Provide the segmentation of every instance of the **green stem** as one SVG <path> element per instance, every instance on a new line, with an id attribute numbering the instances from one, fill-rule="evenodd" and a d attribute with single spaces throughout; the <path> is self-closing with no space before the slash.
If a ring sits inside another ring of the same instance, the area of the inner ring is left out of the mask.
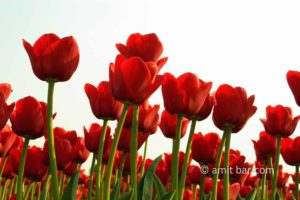
<path id="1" fill-rule="evenodd" d="M 10 183 L 9 196 L 8 194 L 9 200 L 13 192 L 13 190 L 15 186 L 15 179 L 12 179 Z"/>
<path id="2" fill-rule="evenodd" d="M 123 151 L 120 165 L 118 178 L 120 181 L 121 183 L 123 173 L 124 165 L 126 158 L 126 154 L 128 154 L 124 151 Z"/>
<path id="3" fill-rule="evenodd" d="M 120 119 L 118 123 L 117 127 L 113 141 L 110 152 L 108 163 L 105 180 L 104 189 L 104 200 L 109 200 L 110 198 L 110 194 L 111 178 L 113 166 L 114 161 L 118 143 L 120 138 L 120 136 L 123 126 L 127 113 L 129 105 L 130 104 L 124 103 L 124 105 Z"/>
<path id="4" fill-rule="evenodd" d="M 95 163 L 95 159 L 96 157 L 95 153 L 93 153 L 92 162 L 90 170 L 90 174 L 89 178 L 90 176 L 89 182 L 88 197 L 87 199 L 90 200 L 92 196 L 92 192 L 93 188 L 92 189 L 93 181 L 93 175 Z"/>
<path id="5" fill-rule="evenodd" d="M 226 139 L 226 131 L 224 131 L 222 138 L 221 143 L 219 147 L 216 159 L 215 166 L 215 173 L 213 175 L 213 181 L 212 196 L 211 200 L 217 200 L 217 188 L 219 173 L 219 169 L 222 155 L 223 149 Z"/>
<path id="6" fill-rule="evenodd" d="M 34 200 L 35 194 L 36 186 L 35 182 L 32 182 L 33 186 L 32 185 L 31 196 L 30 200 Z"/>
<path id="7" fill-rule="evenodd" d="M 29 138 L 25 138 L 24 145 L 22 151 L 20 162 L 19 170 L 18 171 L 17 188 L 17 200 L 22 200 L 23 198 L 23 178 L 25 162 L 26 154 L 29 142 Z"/>
<path id="8" fill-rule="evenodd" d="M 230 182 L 229 177 L 230 173 L 229 168 L 229 154 L 230 148 L 231 132 L 231 128 L 226 128 L 225 134 L 226 133 L 225 150 L 225 160 L 224 164 L 225 170 L 223 186 L 224 184 L 224 192 L 223 199 L 225 200 L 229 200 L 229 196 Z"/>
<path id="9" fill-rule="evenodd" d="M 202 174 L 201 178 L 200 187 L 200 195 L 199 200 L 204 200 L 204 197 L 203 199 L 204 195 L 204 188 L 205 178 L 205 174 Z"/>
<path id="10" fill-rule="evenodd" d="M 42 194 L 41 198 L 43 199 L 47 199 L 48 197 L 48 188 L 49 182 L 51 178 L 51 174 L 48 174 L 42 190 L 42 192 L 41 196 Z"/>
<path id="11" fill-rule="evenodd" d="M 274 172 L 273 176 L 272 187 L 271 200 L 275 200 L 276 194 L 277 178 L 279 164 L 280 154 L 281 138 L 280 136 L 277 136 L 277 143 L 276 156 Z"/>
<path id="12" fill-rule="evenodd" d="M 104 144 L 106 136 L 107 125 L 108 121 L 106 118 L 105 120 L 103 120 L 102 132 L 101 133 L 99 145 L 97 155 L 96 175 L 96 186 L 95 191 L 96 189 L 95 199 L 100 199 L 101 189 L 101 168 L 103 153 Z"/>
<path id="13" fill-rule="evenodd" d="M 6 198 L 5 197 L 7 196 L 7 192 L 8 182 L 9 182 L 7 178 L 5 181 L 4 187 L 2 193 L 1 200 L 5 200 Z"/>
<path id="14" fill-rule="evenodd" d="M 62 196 L 64 191 L 63 192 L 64 188 L 64 176 L 63 171 L 64 170 L 60 171 L 60 196 Z"/>
<path id="15" fill-rule="evenodd" d="M 192 188 L 193 196 L 193 200 L 196 200 L 197 194 L 196 189 L 197 191 L 197 184 L 191 186 Z"/>
<path id="16" fill-rule="evenodd" d="M 173 140 L 172 155 L 172 159 L 171 178 L 171 191 L 175 191 L 174 197 L 173 200 L 178 200 L 178 186 L 179 168 L 179 162 L 178 157 L 180 145 L 180 142 L 182 122 L 183 116 L 179 115 L 177 117 L 177 121 L 176 134 L 174 139 Z"/>
<path id="17" fill-rule="evenodd" d="M 299 165 L 297 165 L 295 166 L 296 170 L 295 168 L 296 171 L 295 184 L 296 187 L 295 190 L 295 199 L 298 200 L 299 198 Z"/>
<path id="18" fill-rule="evenodd" d="M 0 183 L 2 179 L 2 175 L 7 161 L 7 157 L 5 157 L 2 163 L 2 165 L 0 171 Z"/>
<path id="19" fill-rule="evenodd" d="M 59 199 L 59 194 L 57 170 L 56 160 L 55 149 L 54 139 L 53 130 L 53 120 L 52 116 L 53 110 L 53 102 L 54 88 L 55 82 L 51 81 L 49 81 L 48 84 L 48 90 L 47 109 L 47 122 L 48 142 L 49 154 L 50 164 L 50 168 L 52 184 L 51 183 L 52 189 L 52 194 L 54 198 L 55 199 Z"/>
<path id="20" fill-rule="evenodd" d="M 26 191 L 24 195 L 24 200 L 27 200 L 29 196 L 31 190 L 33 186 L 33 183 L 35 182 L 30 183 L 30 184 L 26 189 Z"/>
<path id="21" fill-rule="evenodd" d="M 144 148 L 143 157 L 141 169 L 141 177 L 144 175 L 145 165 L 147 153 L 148 141 L 148 137 L 146 141 L 145 140 Z"/>
<path id="22" fill-rule="evenodd" d="M 267 165 L 265 161 L 264 163 L 264 171 L 262 172 L 264 172 L 262 180 L 262 185 L 261 196 L 261 200 L 264 200 L 265 198 L 264 199 L 265 195 L 266 182 L 266 178 L 267 172 L 266 174 Z"/>
<path id="23" fill-rule="evenodd" d="M 132 126 L 130 142 L 130 156 L 131 178 L 131 182 L 133 189 L 133 200 L 137 200 L 137 150 L 138 130 L 138 121 L 139 109 L 138 105 L 134 105 L 133 111 Z"/>
<path id="24" fill-rule="evenodd" d="M 197 120 L 193 118 L 192 121 L 190 130 L 187 144 L 185 153 L 184 160 L 183 162 L 181 175 L 179 184 L 178 195 L 179 199 L 182 199 L 183 197 L 183 193 L 185 186 L 186 178 L 186 174 L 187 174 L 190 156 L 190 152 L 192 144 L 194 132 L 195 130 Z"/>
<path id="25" fill-rule="evenodd" d="M 41 182 L 36 183 L 38 184 L 38 191 L 37 200 L 40 200 L 41 192 Z"/>

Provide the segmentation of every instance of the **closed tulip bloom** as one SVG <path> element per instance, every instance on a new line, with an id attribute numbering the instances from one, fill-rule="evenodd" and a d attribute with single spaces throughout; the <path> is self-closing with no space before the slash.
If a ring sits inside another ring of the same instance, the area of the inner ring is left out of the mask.
<path id="1" fill-rule="evenodd" d="M 202 176 L 201 171 L 199 166 L 194 165 L 190 165 L 188 168 L 187 177 L 188 178 L 190 183 L 193 184 L 200 184 Z"/>
<path id="2" fill-rule="evenodd" d="M 157 75 L 160 69 L 155 63 L 151 62 L 145 62 L 139 57 L 131 57 L 127 59 L 122 55 L 119 54 L 115 59 L 115 63 L 111 63 L 109 67 L 109 77 L 112 94 L 115 99 L 122 102 L 128 102 L 134 104 L 139 105 L 146 101 L 157 88 L 161 85 L 163 78 L 161 75 Z"/>
<path id="3" fill-rule="evenodd" d="M 289 165 L 295 166 L 300 165 L 300 160 L 299 156 L 295 156 L 299 154 L 300 150 L 300 136 L 299 136 L 295 138 L 296 139 L 286 138 L 282 139 L 281 146 L 281 154 L 285 162 Z"/>
<path id="4" fill-rule="evenodd" d="M 202 133 L 197 133 L 199 134 L 194 134 L 193 139 L 191 150 L 191 155 L 194 160 L 201 164 L 214 164 L 216 159 L 217 154 L 221 141 L 220 137 L 215 133 L 209 133 L 204 136 L 203 137 Z"/>
<path id="5" fill-rule="evenodd" d="M 42 81 L 50 81 L 61 82 L 69 80 L 73 74 L 76 70 L 79 62 L 79 50 L 77 44 L 75 40 L 72 36 L 61 38 L 51 32 L 50 34 L 44 34 L 35 42 L 33 46 L 27 42 L 28 41 L 23 40 L 23 45 L 30 59 L 30 60 L 34 74 Z"/>
<path id="6" fill-rule="evenodd" d="M 175 138 L 176 132 L 177 121 L 178 119 L 176 115 L 173 115 L 164 110 L 161 115 L 161 119 L 159 125 L 159 126 L 164 136 L 171 139 Z M 184 118 L 182 120 L 181 137 L 182 138 L 186 133 L 187 128 L 189 121 L 188 119 Z"/>
<path id="7" fill-rule="evenodd" d="M 57 127 L 53 129 L 54 133 L 54 136 L 55 150 L 57 166 L 58 170 L 62 170 L 73 160 L 74 156 L 74 147 L 76 143 L 77 139 L 77 135 L 75 131 L 66 131 L 62 128 Z M 49 165 L 49 156 L 48 141 L 46 138 L 43 149 L 43 161 L 45 165 Z"/>
<path id="8" fill-rule="evenodd" d="M 239 87 L 232 88 L 234 87 L 226 84 L 222 84 L 217 90 L 214 96 L 215 98 L 215 103 L 213 111 L 213 122 L 219 129 L 223 130 L 229 126 L 232 127 L 232 133 L 236 133 L 240 131 L 244 126 L 250 117 L 255 113 L 257 108 L 253 104 L 255 99 L 254 95 L 247 97 L 246 89 Z"/>
<path id="9" fill-rule="evenodd" d="M 114 99 L 111 92 L 110 85 L 108 81 L 103 81 L 99 83 L 98 87 L 96 87 L 88 83 L 84 86 L 85 92 L 90 102 L 90 106 L 95 117 L 99 119 L 104 119 L 115 120 L 120 116 L 123 106 L 123 104 Z"/>
<path id="10" fill-rule="evenodd" d="M 90 153 L 87 149 L 85 145 L 84 138 L 80 137 L 78 137 L 76 142 L 73 148 L 74 148 L 74 157 L 72 161 L 76 163 L 81 163 L 81 164 L 85 162 L 88 158 Z"/>
<path id="11" fill-rule="evenodd" d="M 152 134 L 156 132 L 158 125 L 159 120 L 159 116 L 158 112 L 159 112 L 160 105 L 156 104 L 152 107 L 147 100 L 146 102 L 139 106 L 138 126 L 138 130 L 141 132 L 148 134 Z M 125 128 L 129 129 L 132 127 L 133 107 L 134 106 L 130 106 L 128 110 L 128 112 L 125 119 L 124 126 Z"/>
<path id="12" fill-rule="evenodd" d="M 184 189 L 183 196 L 183 200 L 193 200 L 193 192 L 192 191 L 188 189 Z"/>
<path id="13" fill-rule="evenodd" d="M 34 98 L 30 96 L 24 98 L 17 101 L 15 110 L 11 113 L 10 120 L 12 125 L 12 129 L 16 134 L 20 136 L 25 137 L 32 139 L 35 139 L 43 136 L 46 131 L 46 104 L 44 103 L 39 102 Z"/>
<path id="14" fill-rule="evenodd" d="M 125 128 L 123 128 L 121 133 L 118 145 L 118 150 L 128 152 L 130 152 L 130 144 L 131 130 L 129 130 Z M 138 132 L 137 137 L 137 150 L 142 146 L 147 139 L 149 135 L 150 134 L 144 134 L 140 132 Z"/>
<path id="15" fill-rule="evenodd" d="M 197 120 L 197 121 L 201 121 L 207 118 L 210 114 L 212 110 L 214 102 L 213 96 L 209 95 L 208 95 L 205 100 L 204 103 L 201 108 L 196 114 L 195 116 Z"/>
<path id="16" fill-rule="evenodd" d="M 40 181 L 44 178 L 46 174 L 48 169 L 47 166 L 44 165 L 42 161 L 42 157 L 43 153 L 41 148 L 34 146 L 33 147 L 29 147 L 27 151 L 26 156 L 24 172 L 24 176 L 29 179 L 35 181 Z"/>
<path id="17" fill-rule="evenodd" d="M 76 173 L 77 167 L 77 163 L 72 162 L 70 163 L 64 168 L 63 173 L 69 177 L 71 177 Z"/>
<path id="18" fill-rule="evenodd" d="M 275 156 L 277 147 L 276 146 L 276 138 L 269 135 L 267 132 L 263 131 L 261 133 L 260 131 L 259 139 L 256 141 L 252 140 L 254 147 L 257 160 L 261 162 L 262 163 L 267 162 L 269 157 L 273 157 Z"/>
<path id="19" fill-rule="evenodd" d="M 134 57 L 132 56 L 137 56 L 144 60 L 145 62 L 150 61 L 157 62 L 161 55 L 163 51 L 163 46 L 161 42 L 155 33 L 145 34 L 147 35 L 141 35 L 140 33 L 136 33 L 130 35 L 127 40 L 126 45 L 120 44 L 121 43 L 116 44 L 116 46 L 120 53 L 127 58 Z"/>
<path id="20" fill-rule="evenodd" d="M 239 193 L 242 198 L 244 198 L 248 197 L 251 192 L 253 189 L 251 186 L 247 185 L 248 186 L 242 186 L 240 189 Z"/>
<path id="21" fill-rule="evenodd" d="M 7 105 L 6 101 L 8 98 L 12 90 L 10 84 L 6 83 L 1 83 L 0 86 L 0 130 L 2 130 L 6 124 L 10 116 L 10 115 L 14 108 L 15 104 L 13 103 L 9 105 Z"/>
<path id="22" fill-rule="evenodd" d="M 287 72 L 286 77 L 288 84 L 292 92 L 296 102 L 299 107 L 300 105 L 300 72 L 296 71 L 293 71 L 291 70 Z"/>
<path id="23" fill-rule="evenodd" d="M 212 83 L 210 82 L 207 83 L 198 78 L 195 74 L 190 73 L 186 73 L 176 78 L 170 73 L 166 73 L 164 76 L 164 80 L 162 84 L 162 93 L 164 101 L 164 106 L 167 111 L 172 114 L 182 114 L 186 116 L 192 116 L 198 113 L 202 107 L 207 97 L 212 86 Z"/>
<path id="24" fill-rule="evenodd" d="M 8 156 L 8 155 L 10 151 L 13 147 L 15 142 L 16 141 L 18 136 L 15 134 L 14 134 L 9 125 L 6 125 L 0 132 L 0 157 L 4 157 Z"/>
<path id="25" fill-rule="evenodd" d="M 279 136 L 284 138 L 290 136 L 294 131 L 300 118 L 300 116 L 293 118 L 292 112 L 291 108 L 282 106 L 283 105 L 278 105 L 274 107 L 270 106 L 266 106 L 266 119 L 260 119 L 263 124 L 266 132 L 275 137 Z"/>
<path id="26" fill-rule="evenodd" d="M 96 123 L 92 123 L 90 127 L 88 132 L 84 126 L 84 139 L 86 148 L 91 152 L 96 153 L 98 152 L 99 145 L 102 132 L 102 126 Z M 111 130 L 109 126 L 107 126 L 105 138 L 104 145 L 104 152 L 108 147 L 109 139 L 111 136 L 110 134 Z"/>

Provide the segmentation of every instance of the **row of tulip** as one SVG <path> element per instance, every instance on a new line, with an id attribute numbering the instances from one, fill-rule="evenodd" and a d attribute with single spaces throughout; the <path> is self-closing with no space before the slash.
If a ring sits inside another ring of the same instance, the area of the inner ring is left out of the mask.
<path id="1" fill-rule="evenodd" d="M 30 96 L 21 99 L 14 103 L 8 105 L 7 100 L 12 90 L 9 83 L 0 84 L 0 175 L 2 179 L 0 199 L 89 199 L 134 199 L 174 199 L 224 200 L 239 199 L 299 199 L 299 172 L 300 158 L 298 154 L 300 147 L 300 137 L 290 138 L 296 127 L 300 116 L 293 117 L 291 109 L 280 105 L 266 107 L 266 119 L 260 119 L 265 129 L 259 135 L 259 139 L 253 142 L 257 160 L 254 164 L 246 162 L 246 157 L 238 151 L 230 148 L 232 134 L 240 132 L 256 111 L 254 104 L 254 95 L 248 96 L 245 89 L 241 87 L 233 87 L 227 84 L 220 85 L 215 92 L 211 92 L 212 82 L 205 82 L 192 73 L 185 73 L 176 78 L 170 72 L 159 76 L 159 71 L 167 63 L 167 57 L 161 58 L 163 47 L 158 37 L 154 34 L 141 35 L 137 33 L 130 35 L 126 44 L 116 44 L 119 53 L 109 67 L 109 81 L 103 81 L 97 86 L 87 83 L 84 87 L 93 114 L 97 119 L 102 120 L 102 125 L 93 122 L 88 129 L 84 127 L 84 137 L 79 137 L 76 132 L 53 126 L 53 120 L 57 114 L 53 112 L 54 83 L 68 81 L 76 70 L 79 62 L 79 50 L 74 37 L 60 38 L 54 34 L 44 34 L 32 45 L 23 39 L 23 45 L 29 56 L 33 71 L 36 77 L 48 83 L 48 94 L 47 103 L 41 102 Z M 166 138 L 170 138 L 173 143 L 171 154 L 165 153 L 154 160 L 146 159 L 148 137 L 157 132 L 158 126 Z M 195 133 L 196 122 L 207 119 L 211 112 L 214 125 L 223 132 L 222 138 L 216 133 Z M 288 71 L 287 76 L 288 84 L 294 95 L 296 102 L 300 107 L 300 72 Z M 165 110 L 159 115 L 160 105 L 150 105 L 147 99 L 161 86 Z M 283 172 L 283 167 L 279 164 L 280 154 L 288 165 L 295 166 L 294 183 L 287 184 L 290 174 Z M 85 175 L 80 165 L 88 159 L 91 152 L 92 160 L 89 176 Z M 190 128 L 185 152 L 180 152 L 180 139 L 185 136 L 189 122 Z M 44 136 L 45 142 L 43 148 L 29 145 L 29 141 Z M 107 123 L 113 120 L 119 121 L 113 132 Z M 144 145 L 144 156 L 138 156 L 138 150 Z M 257 169 L 255 174 L 250 170 Z M 197 165 L 191 164 L 193 159 Z"/>

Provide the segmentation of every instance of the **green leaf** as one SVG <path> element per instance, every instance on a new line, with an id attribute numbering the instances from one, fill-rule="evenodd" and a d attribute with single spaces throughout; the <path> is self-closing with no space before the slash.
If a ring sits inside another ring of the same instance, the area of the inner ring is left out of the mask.
<path id="1" fill-rule="evenodd" d="M 243 198 L 242 197 L 238 195 L 236 200 L 243 200 Z"/>
<path id="2" fill-rule="evenodd" d="M 280 197 L 278 193 L 276 192 L 275 200 L 280 200 Z"/>
<path id="3" fill-rule="evenodd" d="M 120 187 L 120 181 L 119 178 L 114 186 L 113 191 L 112 191 L 110 199 L 113 200 L 117 200 L 118 198 Z"/>
<path id="4" fill-rule="evenodd" d="M 62 197 L 61 200 L 76 200 L 76 193 L 78 184 L 79 176 L 79 170 L 76 170 L 76 172 L 70 180 Z"/>
<path id="5" fill-rule="evenodd" d="M 143 200 L 148 200 L 152 199 L 152 195 L 153 191 L 152 192 L 153 184 L 153 179 L 155 172 L 155 170 L 158 164 L 162 158 L 162 156 L 159 156 L 152 162 L 150 166 L 145 173 L 145 174 L 142 178 L 138 186 L 138 199 Z"/>
<path id="6" fill-rule="evenodd" d="M 174 198 L 175 192 L 176 191 L 171 191 L 169 192 L 164 195 L 163 196 L 160 200 L 172 200 Z"/>
<path id="7" fill-rule="evenodd" d="M 155 175 L 154 178 L 154 186 L 157 196 L 158 199 L 161 199 L 163 195 L 165 195 L 167 192 L 163 184 L 157 175 Z"/>
<path id="8" fill-rule="evenodd" d="M 250 193 L 245 199 L 246 200 L 255 200 L 256 194 L 256 189 L 253 189 Z"/>
<path id="9" fill-rule="evenodd" d="M 124 195 L 119 198 L 119 200 L 131 200 L 133 196 L 133 190 L 126 192 Z"/>

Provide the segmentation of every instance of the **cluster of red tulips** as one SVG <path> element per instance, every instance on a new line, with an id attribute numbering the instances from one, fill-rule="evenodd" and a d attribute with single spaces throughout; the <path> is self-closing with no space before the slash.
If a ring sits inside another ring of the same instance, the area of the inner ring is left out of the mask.
<path id="1" fill-rule="evenodd" d="M 245 88 L 222 84 L 215 92 L 211 92 L 212 82 L 205 82 L 192 73 L 185 73 L 176 78 L 170 72 L 159 76 L 159 71 L 167 63 L 167 57 L 161 58 L 163 47 L 158 37 L 154 34 L 141 35 L 137 33 L 130 35 L 126 44 L 116 44 L 119 53 L 109 67 L 109 81 L 103 81 L 97 86 L 87 83 L 84 87 L 92 112 L 97 119 L 102 120 L 101 125 L 95 123 L 83 128 L 84 137 L 79 137 L 75 131 L 53 126 L 53 120 L 56 114 L 53 110 L 53 97 L 55 83 L 69 80 L 77 68 L 79 61 L 79 50 L 74 37 L 60 38 L 54 34 L 44 34 L 32 45 L 23 39 L 23 44 L 31 63 L 33 72 L 39 79 L 48 83 L 48 95 L 47 104 L 29 96 L 8 105 L 7 100 L 12 90 L 9 83 L 0 84 L 0 176 L 1 180 L 0 193 L 0 200 L 9 199 L 67 200 L 71 199 L 122 200 L 149 200 L 153 199 L 164 200 L 199 200 L 272 199 L 299 199 L 300 135 L 294 139 L 290 138 L 296 127 L 300 116 L 293 117 L 291 108 L 280 105 L 266 107 L 266 118 L 261 120 L 265 130 L 260 133 L 257 141 L 253 141 L 256 158 L 256 163 L 246 163 L 246 157 L 238 151 L 230 148 L 231 134 L 240 132 L 257 109 L 254 105 L 254 95 L 248 97 Z M 158 126 L 166 138 L 173 140 L 172 154 L 165 153 L 153 160 L 146 157 L 148 137 L 157 132 Z M 196 123 L 205 119 L 212 113 L 213 124 L 223 132 L 222 137 L 215 133 L 195 133 Z M 287 81 L 299 107 L 300 105 L 300 72 L 288 71 Z M 160 105 L 150 105 L 147 99 L 161 86 L 165 110 L 159 115 Z M 88 177 L 81 168 L 81 164 L 87 160 L 91 152 L 93 159 Z M 287 165 L 295 166 L 295 174 L 285 173 L 283 167 L 279 164 L 280 154 Z M 180 139 L 185 136 L 190 122 L 190 128 L 185 152 L 180 152 Z M 30 141 L 42 137 L 46 138 L 43 148 L 29 145 Z M 108 120 L 118 120 L 116 128 L 109 128 Z M 143 157 L 137 151 L 144 145 Z M 291 176 L 294 182 L 288 181 Z"/>

